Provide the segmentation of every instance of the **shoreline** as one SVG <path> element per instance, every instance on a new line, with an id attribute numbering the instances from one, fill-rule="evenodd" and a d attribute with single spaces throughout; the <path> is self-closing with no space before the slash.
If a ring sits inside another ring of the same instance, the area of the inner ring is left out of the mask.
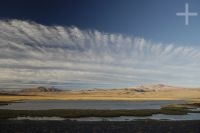
<path id="1" fill-rule="evenodd" d="M 19 101 L 38 100 L 61 100 L 65 101 L 74 100 L 74 101 L 76 100 L 91 101 L 89 100 L 94 101 L 162 101 L 166 100 L 164 101 L 182 100 L 186 100 L 190 101 L 190 99 L 174 98 L 145 98 L 147 97 L 141 98 L 125 98 L 121 97 L 123 98 L 115 97 L 76 97 L 72 98 L 68 97 L 63 98 L 62 96 L 61 98 L 55 97 L 51 97 L 35 96 L 31 96 L 33 97 L 28 96 L 24 97 L 26 96 L 1 96 L 0 94 L 0 98 L 2 102 L 6 102 Z"/>

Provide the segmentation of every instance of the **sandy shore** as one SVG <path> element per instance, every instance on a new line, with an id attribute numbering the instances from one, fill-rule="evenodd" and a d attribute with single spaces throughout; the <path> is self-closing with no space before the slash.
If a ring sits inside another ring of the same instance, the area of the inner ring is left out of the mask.
<path id="1" fill-rule="evenodd" d="M 18 95 L 0 95 L 0 101 L 5 101 L 26 100 L 132 100 L 136 101 L 138 100 L 142 101 L 147 100 L 183 100 L 196 101 L 200 101 L 200 89 L 175 88 L 171 88 L 167 87 L 169 88 L 155 89 L 150 88 L 144 89 L 140 89 L 140 90 L 133 88 L 120 89 L 104 90 L 87 90 L 71 91 L 51 92 L 29 92 L 21 93 Z"/>

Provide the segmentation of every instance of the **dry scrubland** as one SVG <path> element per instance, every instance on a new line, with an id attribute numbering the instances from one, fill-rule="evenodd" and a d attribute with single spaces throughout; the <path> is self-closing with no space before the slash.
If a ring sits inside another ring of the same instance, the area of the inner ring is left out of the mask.
<path id="1" fill-rule="evenodd" d="M 71 91 L 44 91 L 40 88 L 30 89 L 32 90 L 26 91 L 22 91 L 14 93 L 17 95 L 0 95 L 0 101 L 4 101 L 23 100 L 55 100 L 53 99 L 60 100 L 177 100 L 182 99 L 192 101 L 200 101 L 200 88 L 186 88 L 176 87 L 164 85 L 148 85 L 146 86 L 140 86 L 131 88 L 115 89 L 108 89 L 110 90 L 102 89 L 87 90 Z"/>

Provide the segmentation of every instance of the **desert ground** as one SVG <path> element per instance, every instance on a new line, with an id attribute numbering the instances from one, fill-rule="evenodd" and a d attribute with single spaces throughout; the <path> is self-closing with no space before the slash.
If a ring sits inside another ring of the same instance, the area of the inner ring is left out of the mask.
<path id="1" fill-rule="evenodd" d="M 170 86 L 166 85 L 159 84 L 157 85 L 144 85 L 135 87 L 118 89 L 101 89 L 81 90 L 65 91 L 49 89 L 47 88 L 41 87 L 29 89 L 25 89 L 17 92 L 15 92 L 11 95 L 7 93 L 1 93 L 0 96 L 0 101 L 8 101 L 29 100 L 181 100 L 196 101 L 200 101 L 200 88 L 187 88 Z"/>

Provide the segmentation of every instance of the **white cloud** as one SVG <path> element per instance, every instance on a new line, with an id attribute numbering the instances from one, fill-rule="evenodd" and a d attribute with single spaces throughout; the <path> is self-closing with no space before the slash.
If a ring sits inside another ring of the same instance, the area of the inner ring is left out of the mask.
<path id="1" fill-rule="evenodd" d="M 82 87 L 84 82 L 85 87 L 90 86 L 91 84 L 103 87 L 109 87 L 105 85 L 108 85 L 112 87 L 117 87 L 120 85 L 127 85 L 157 83 L 162 83 L 178 85 L 196 86 L 200 86 L 198 79 L 200 79 L 200 70 L 198 69 L 200 65 L 200 57 L 199 48 L 180 46 L 173 44 L 169 44 L 155 43 L 142 38 L 126 36 L 119 34 L 110 34 L 97 31 L 86 30 L 82 30 L 76 27 L 50 26 L 46 26 L 32 22 L 16 20 L 10 20 L 8 21 L 0 20 L 0 87 L 8 87 L 14 84 L 20 85 L 20 87 L 24 85 L 40 85 L 44 84 L 70 86 L 69 84 L 77 84 L 77 87 Z"/>

